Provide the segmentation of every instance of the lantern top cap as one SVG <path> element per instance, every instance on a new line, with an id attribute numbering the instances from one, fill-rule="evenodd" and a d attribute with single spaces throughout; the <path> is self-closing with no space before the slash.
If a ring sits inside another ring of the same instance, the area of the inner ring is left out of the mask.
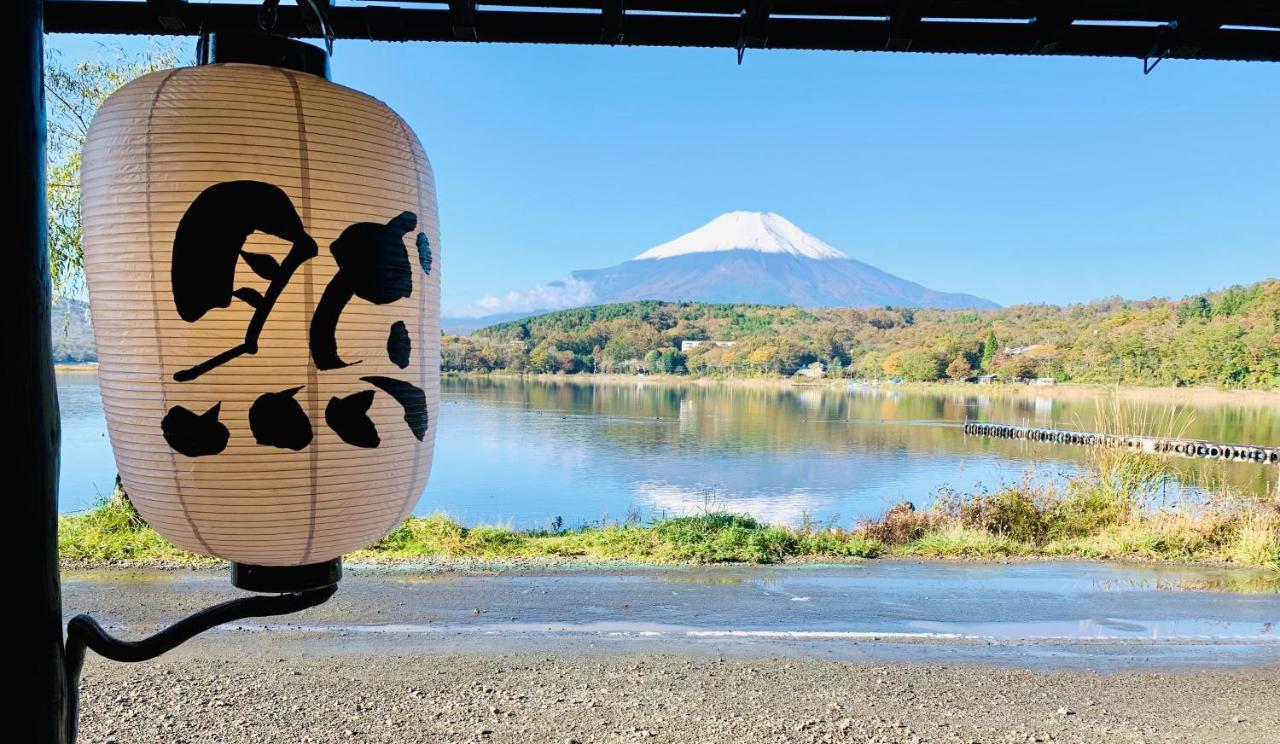
<path id="1" fill-rule="evenodd" d="M 211 32 L 200 37 L 197 48 L 197 64 L 237 63 L 262 65 L 299 71 L 330 79 L 330 69 L 329 56 L 324 49 L 293 39 L 259 33 L 227 32 Z"/>

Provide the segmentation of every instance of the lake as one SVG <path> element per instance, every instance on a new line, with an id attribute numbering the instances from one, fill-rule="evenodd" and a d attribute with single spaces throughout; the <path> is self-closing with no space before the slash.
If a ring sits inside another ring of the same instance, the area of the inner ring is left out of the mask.
<path id="1" fill-rule="evenodd" d="M 604 519 L 611 521 L 718 510 L 748 513 L 768 522 L 796 524 L 807 518 L 850 524 L 905 500 L 924 507 L 941 485 L 966 490 L 1032 478 L 1059 479 L 1085 467 L 1085 447 L 966 437 L 960 427 L 965 419 L 1095 431 L 1111 414 L 1090 398 L 986 394 L 976 386 L 943 393 L 817 386 L 671 384 L 664 382 L 543 381 L 508 378 L 444 378 L 433 473 L 415 514 L 446 512 L 468 525 L 502 523 L 524 528 L 545 527 L 558 517 L 567 528 Z M 74 372 L 58 374 L 63 433 L 60 506 L 63 512 L 82 510 L 111 490 L 115 470 L 95 374 Z M 1280 444 L 1280 406 L 1261 404 L 1196 405 L 1163 401 L 1125 406 L 1125 417 L 1132 434 L 1163 434 L 1269 446 Z M 1279 469 L 1266 465 L 1179 460 L 1187 482 L 1211 477 L 1252 495 L 1276 494 Z M 1186 490 L 1171 482 L 1170 499 Z"/>

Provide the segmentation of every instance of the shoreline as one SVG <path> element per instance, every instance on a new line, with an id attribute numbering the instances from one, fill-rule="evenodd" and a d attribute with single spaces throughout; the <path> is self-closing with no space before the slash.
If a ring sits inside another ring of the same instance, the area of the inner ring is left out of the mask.
<path id="1" fill-rule="evenodd" d="M 74 363 L 55 363 L 54 366 L 55 373 L 96 373 L 99 368 L 98 362 L 76 362 Z"/>
<path id="2" fill-rule="evenodd" d="M 1180 387 L 1113 386 L 1088 383 L 1064 383 L 1042 386 L 1014 383 L 977 384 L 963 383 L 868 382 L 843 378 L 796 379 L 788 377 L 713 377 L 653 374 L 582 373 L 568 374 L 545 373 L 529 374 L 461 372 L 447 372 L 441 377 L 462 380 L 516 380 L 579 385 L 659 385 L 677 387 L 723 387 L 802 390 L 809 389 L 845 390 L 852 382 L 876 391 L 959 396 L 978 396 L 1016 398 L 1050 398 L 1072 400 L 1116 398 L 1137 403 L 1171 403 L 1196 406 L 1222 405 L 1263 406 L 1280 405 L 1280 390 L 1228 389 L 1209 387 Z"/>
<path id="3" fill-rule="evenodd" d="M 342 568 L 353 575 L 421 577 L 456 575 L 492 576 L 509 575 L 608 575 L 633 573 L 678 574 L 690 571 L 721 572 L 779 569 L 798 571 L 893 565 L 953 567 L 1028 567 L 1046 564 L 1066 564 L 1176 570 L 1181 569 L 1238 572 L 1241 580 L 1228 591 L 1252 593 L 1280 593 L 1280 566 L 1248 565 L 1209 558 L 1181 560 L 1138 555 L 1099 557 L 1062 553 L 1013 554 L 1000 556 L 968 555 L 935 555 L 889 552 L 873 557 L 816 556 L 787 558 L 773 563 L 734 561 L 708 563 L 690 560 L 657 562 L 634 558 L 559 556 L 495 557 L 465 556 L 372 557 L 359 555 L 363 550 L 343 557 Z M 59 558 L 59 570 L 65 577 L 90 579 L 95 575 L 115 576 L 141 572 L 216 574 L 231 570 L 229 561 L 192 554 L 192 561 L 152 560 L 115 560 L 99 561 Z"/>
<path id="4" fill-rule="evenodd" d="M 793 377 L 716 377 L 658 374 L 579 373 L 571 374 L 541 373 L 535 374 L 464 372 L 444 372 L 441 376 L 446 379 L 526 380 L 581 385 L 650 385 L 776 389 L 815 389 L 842 390 L 855 383 L 876 391 L 957 396 L 983 396 L 997 398 L 1050 398 L 1066 400 L 1083 400 L 1115 398 L 1136 403 L 1156 403 L 1198 406 L 1227 405 L 1252 406 L 1280 406 L 1280 389 L 1229 389 L 1213 387 L 1159 387 L 1067 382 L 1042 386 L 1017 383 L 984 384 L 937 382 L 873 382 L 842 378 L 797 379 Z M 98 362 L 54 364 L 55 373 L 81 374 L 98 373 Z"/>
<path id="5" fill-rule="evenodd" d="M 956 561 L 1136 560 L 1169 564 L 1251 568 L 1280 575 L 1280 510 L 1263 505 L 1225 508 L 1195 516 L 1178 511 L 1117 515 L 1115 504 L 1090 507 L 1087 499 L 1037 506 L 1026 495 L 1014 490 L 977 498 L 951 510 L 916 511 L 904 502 L 875 521 L 865 521 L 852 528 L 824 526 L 788 527 L 761 523 L 747 516 L 719 513 L 669 518 L 644 525 L 608 524 L 553 531 L 486 526 L 466 527 L 444 514 L 409 518 L 383 539 L 344 558 L 351 565 L 439 568 L 444 571 L 514 567 L 760 565 L 850 564 L 875 559 L 932 559 Z M 142 567 L 197 567 L 217 565 L 220 561 L 185 551 L 165 539 L 143 522 L 127 501 L 112 500 L 81 514 L 59 518 L 59 562 L 65 568 Z"/>

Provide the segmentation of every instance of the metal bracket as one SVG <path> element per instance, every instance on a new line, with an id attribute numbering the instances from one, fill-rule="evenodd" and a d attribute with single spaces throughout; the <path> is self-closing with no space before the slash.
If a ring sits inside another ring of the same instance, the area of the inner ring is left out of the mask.
<path id="1" fill-rule="evenodd" d="M 64 661 L 67 681 L 67 715 L 65 724 L 66 742 L 73 744 L 77 734 L 79 683 L 86 649 L 91 649 L 103 657 L 120 662 L 137 662 L 156 658 L 201 633 L 219 625 L 235 620 L 292 613 L 322 604 L 338 590 L 336 584 L 315 589 L 273 596 L 256 596 L 232 600 L 207 608 L 139 641 L 126 641 L 113 637 L 91 616 L 83 613 L 74 617 L 68 622 Z"/>
<path id="2" fill-rule="evenodd" d="M 913 0 L 897 0 L 891 3 L 888 19 L 888 34 L 884 47 L 885 51 L 909 51 L 913 41 L 913 35 L 916 25 L 920 22 L 921 14 Z"/>
<path id="3" fill-rule="evenodd" d="M 1029 25 L 1033 39 L 1029 52 L 1036 54 L 1045 54 L 1054 52 L 1062 38 L 1070 28 L 1074 20 L 1068 12 L 1062 0 L 1040 0 L 1035 9 L 1036 15 L 1032 18 Z"/>
<path id="4" fill-rule="evenodd" d="M 1179 25 L 1177 20 L 1172 20 L 1158 28 L 1151 48 L 1143 59 L 1143 75 L 1149 75 L 1164 58 L 1170 46 L 1165 40 L 1166 31 L 1171 34 L 1177 30 Z M 1149 61 L 1155 56 L 1154 62 Z"/>
<path id="5" fill-rule="evenodd" d="M 456 40 L 468 40 L 473 41 L 478 40 L 478 34 L 475 17 L 476 9 L 475 0 L 449 0 L 448 4 L 453 35 Z"/>
<path id="6" fill-rule="evenodd" d="M 602 17 L 601 42 L 614 45 L 622 42 L 624 38 L 625 0 L 602 0 Z"/>
<path id="7" fill-rule="evenodd" d="M 748 0 L 747 6 L 742 10 L 741 14 L 737 47 L 737 61 L 741 66 L 747 48 L 753 48 L 762 49 L 767 47 L 769 18 L 772 8 L 772 0 Z"/>
<path id="8" fill-rule="evenodd" d="M 180 32 L 186 30 L 186 25 L 181 15 L 182 8 L 186 4 L 186 0 L 147 0 L 148 7 L 154 12 L 161 27 L 168 32 Z"/>

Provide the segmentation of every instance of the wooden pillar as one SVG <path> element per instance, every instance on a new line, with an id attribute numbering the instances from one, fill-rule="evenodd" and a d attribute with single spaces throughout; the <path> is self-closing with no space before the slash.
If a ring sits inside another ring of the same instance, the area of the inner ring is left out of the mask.
<path id="1" fill-rule="evenodd" d="M 51 297 L 46 214 L 46 140 L 43 77 L 43 0 L 20 0 L 7 6 L 4 74 L 7 80 L 11 131 L 7 161 L 8 197 L 0 286 L 8 309 L 4 317 L 5 438 L 8 447 L 6 536 L 15 542 L 8 555 L 7 578 L 15 601 L 8 612 L 17 626 L 8 634 L 16 657 L 12 690 L 17 718 L 13 730 L 28 732 L 21 737 L 31 742 L 65 742 L 64 721 L 66 698 L 62 616 L 57 554 L 57 494 L 60 436 L 59 414 L 51 354 L 50 306 Z"/>

